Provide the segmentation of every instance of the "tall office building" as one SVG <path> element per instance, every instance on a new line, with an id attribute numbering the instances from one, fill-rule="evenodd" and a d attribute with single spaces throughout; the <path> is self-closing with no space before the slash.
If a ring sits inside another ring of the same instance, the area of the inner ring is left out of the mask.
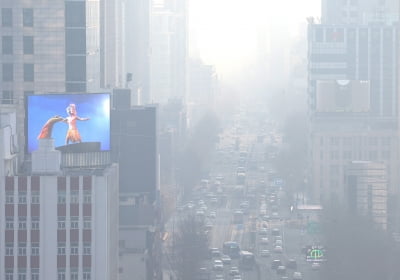
<path id="1" fill-rule="evenodd" d="M 99 152 L 83 152 L 59 151 L 54 149 L 54 139 L 39 139 L 39 149 L 32 152 L 32 167 L 23 173 L 15 169 L 12 162 L 18 150 L 18 145 L 12 141 L 15 125 L 15 111 L 0 114 L 2 125 L 0 131 L 0 190 L 0 279 L 29 279 L 34 280 L 55 279 L 59 280 L 72 279 L 94 279 L 113 280 L 118 278 L 118 166 L 110 163 L 107 151 Z M 95 160 L 100 153 L 104 160 Z"/>
<path id="2" fill-rule="evenodd" d="M 24 124 L 24 97 L 29 94 L 72 92 L 88 92 L 99 91 L 100 84 L 100 0 L 83 0 L 79 1 L 57 0 L 34 1 L 6 0 L 0 2 L 0 42 L 1 47 L 0 60 L 0 103 L 8 107 L 17 107 L 17 123 Z M 17 129 L 20 145 L 23 150 L 24 138 L 24 129 L 23 125 L 18 125 Z"/>
<path id="3" fill-rule="evenodd" d="M 332 0 L 322 0 L 321 6 L 322 10 L 322 23 L 331 24 L 365 24 L 373 22 L 394 22 L 399 20 L 400 4 L 398 0 L 370 0 L 366 1 L 360 0 L 346 0 L 342 1 Z"/>
<path id="4" fill-rule="evenodd" d="M 187 1 L 173 0 L 167 0 L 163 1 L 156 1 L 153 3 L 151 19 L 151 85 L 151 101 L 155 103 L 166 104 L 169 99 L 180 99 L 185 102 L 187 95 L 188 60 L 187 23 Z"/>
<path id="5" fill-rule="evenodd" d="M 345 200 L 344 173 L 352 161 L 360 161 L 382 162 L 386 168 L 388 197 L 388 210 L 392 215 L 395 211 L 396 196 L 399 192 L 399 178 L 398 174 L 399 164 L 399 138 L 398 129 L 399 125 L 398 68 L 399 50 L 397 46 L 399 41 L 397 24 L 393 24 L 390 16 L 370 19 L 366 16 L 368 9 L 374 9 L 373 1 L 353 1 L 348 1 L 344 7 L 354 5 L 354 12 L 363 15 L 361 20 L 346 22 L 337 9 L 328 5 L 340 5 L 333 1 L 326 1 L 323 6 L 322 24 L 317 24 L 310 18 L 308 29 L 308 103 L 310 122 L 310 131 L 309 138 L 310 158 L 309 180 L 313 201 L 325 203 Z M 392 217 L 388 217 L 388 227 L 395 223 Z M 372 5 L 365 5 L 360 2 L 367 2 Z M 391 1 L 386 1 L 388 6 Z"/>
<path id="6" fill-rule="evenodd" d="M 144 106 L 130 106 L 130 91 L 123 93 L 114 94 L 113 101 L 114 107 L 111 113 L 112 161 L 119 163 L 120 190 L 119 225 L 120 242 L 119 253 L 120 268 L 119 279 L 128 280 L 134 275 L 139 279 L 160 279 L 161 259 L 159 234 L 161 218 L 159 195 L 159 168 L 157 107 L 152 105 Z"/>
<path id="7" fill-rule="evenodd" d="M 150 58 L 151 54 L 150 35 L 150 27 L 151 5 L 152 1 L 146 0 L 129 0 L 125 2 L 125 11 L 124 15 L 125 19 L 125 47 L 126 67 L 126 71 L 132 75 L 132 80 L 129 85 L 131 89 L 139 94 L 140 105 L 143 105 L 151 103 L 150 90 Z"/>
<path id="8" fill-rule="evenodd" d="M 101 0 L 100 3 L 100 58 L 101 56 L 100 65 L 100 84 L 101 88 L 124 88 L 126 85 L 125 49 L 125 0 Z"/>

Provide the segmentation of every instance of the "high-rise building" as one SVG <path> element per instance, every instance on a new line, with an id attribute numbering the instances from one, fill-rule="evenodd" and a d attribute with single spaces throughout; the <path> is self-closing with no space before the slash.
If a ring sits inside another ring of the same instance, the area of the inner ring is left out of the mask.
<path id="1" fill-rule="evenodd" d="M 132 80 L 129 85 L 129 87 L 139 94 L 140 105 L 143 105 L 151 103 L 150 92 L 150 58 L 151 54 L 150 37 L 150 25 L 151 5 L 152 1 L 144 0 L 130 0 L 125 2 L 125 11 L 124 15 L 125 19 L 125 47 L 126 67 L 126 71 L 132 75 Z"/>
<path id="2" fill-rule="evenodd" d="M 153 2 L 151 21 L 151 102 L 165 104 L 170 99 L 181 99 L 184 103 L 187 96 L 188 49 L 187 34 L 187 1 L 173 0 L 166 0 Z"/>
<path id="3" fill-rule="evenodd" d="M 88 92 L 99 91 L 100 84 L 100 0 L 71 1 L 67 0 L 43 1 L 33 1 L 7 0 L 0 2 L 1 19 L 0 32 L 1 49 L 0 58 L 0 103 L 8 106 L 17 108 L 17 126 L 18 142 L 23 150 L 24 140 L 24 110 L 24 99 L 26 95 L 33 94 L 71 92 Z"/>
<path id="4" fill-rule="evenodd" d="M 101 71 L 100 84 L 101 88 L 122 88 L 126 86 L 125 51 L 125 0 L 102 0 L 100 3 L 100 50 L 101 56 L 100 67 Z"/>
<path id="5" fill-rule="evenodd" d="M 364 24 L 372 22 L 394 22 L 399 20 L 400 4 L 398 0 L 370 0 L 366 1 L 360 0 L 346 0 L 342 1 L 332 0 L 322 0 L 321 6 L 322 14 L 322 23 L 331 24 Z"/>
<path id="6" fill-rule="evenodd" d="M 398 68 L 399 50 L 397 46 L 399 41 L 397 24 L 390 20 L 394 1 L 385 1 L 386 12 L 379 18 L 368 17 L 377 6 L 377 1 L 346 1 L 345 5 L 338 1 L 324 1 L 323 5 L 322 24 L 317 23 L 310 19 L 308 29 L 308 105 L 310 121 L 309 148 L 309 181 L 313 200 L 324 203 L 342 201 L 345 197 L 345 172 L 352 161 L 361 161 L 382 162 L 386 169 L 388 188 L 388 227 L 394 224 L 393 215 L 395 211 L 392 207 L 397 199 L 399 180 L 398 171 L 399 167 L 399 143 Z M 361 16 L 349 21 L 343 19 L 343 11 L 351 6 L 352 14 Z"/>
<path id="7" fill-rule="evenodd" d="M 98 165 L 92 160 L 96 153 L 62 152 L 54 149 L 54 139 L 39 139 L 39 149 L 32 152 L 32 168 L 22 173 L 13 167 L 13 160 L 19 147 L 12 141 L 15 124 L 15 113 L 1 114 L 2 126 L 0 130 L 1 142 L 9 145 L 0 145 L 0 221 L 0 279 L 29 279 L 33 280 L 46 279 L 101 279 L 105 280 L 118 279 L 118 167 L 107 159 Z M 102 158 L 106 158 L 107 151 Z"/>
<path id="8" fill-rule="evenodd" d="M 114 95 L 114 107 L 111 113 L 112 161 L 119 163 L 120 190 L 119 227 L 120 240 L 119 253 L 120 270 L 119 279 L 131 279 L 133 275 L 141 279 L 160 279 L 161 259 L 159 234 L 161 219 L 159 195 L 159 171 L 157 107 L 152 105 L 144 106 L 130 106 L 130 92 L 120 93 Z"/>

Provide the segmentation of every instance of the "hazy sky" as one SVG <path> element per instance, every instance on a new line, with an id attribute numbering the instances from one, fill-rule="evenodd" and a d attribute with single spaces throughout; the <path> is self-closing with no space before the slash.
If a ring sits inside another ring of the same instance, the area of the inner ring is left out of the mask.
<path id="1" fill-rule="evenodd" d="M 203 58 L 204 62 L 216 65 L 219 74 L 227 74 L 229 72 L 234 71 L 232 65 L 239 65 L 253 59 L 259 44 L 257 43 L 261 32 L 268 32 L 272 29 L 275 34 L 277 30 L 282 31 L 282 36 L 295 36 L 298 32 L 300 22 L 305 28 L 306 17 L 311 16 L 319 17 L 320 13 L 320 0 L 242 0 L 190 0 L 189 13 L 190 38 L 191 42 L 192 53 L 197 53 Z"/>

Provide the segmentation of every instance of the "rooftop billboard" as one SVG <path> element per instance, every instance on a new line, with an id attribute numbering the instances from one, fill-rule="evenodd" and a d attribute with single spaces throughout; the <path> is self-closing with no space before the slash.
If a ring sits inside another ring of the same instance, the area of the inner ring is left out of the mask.
<path id="1" fill-rule="evenodd" d="M 317 112 L 340 112 L 355 113 L 370 112 L 370 81 L 348 80 L 318 80 L 316 87 L 316 108 Z"/>
<path id="2" fill-rule="evenodd" d="M 32 95 L 27 96 L 26 105 L 26 131 L 27 151 L 30 153 L 38 148 L 39 139 L 50 138 L 54 139 L 55 147 L 60 147 L 68 145 L 89 142 L 100 143 L 100 150 L 110 150 L 110 94 L 106 93 L 99 93 L 97 94 L 54 94 Z"/>

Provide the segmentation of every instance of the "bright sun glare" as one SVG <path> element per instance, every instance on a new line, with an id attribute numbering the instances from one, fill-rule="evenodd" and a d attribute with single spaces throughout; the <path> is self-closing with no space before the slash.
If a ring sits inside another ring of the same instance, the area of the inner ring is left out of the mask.
<path id="1" fill-rule="evenodd" d="M 283 36 L 295 36 L 300 28 L 298 24 L 306 22 L 306 17 L 311 16 L 319 16 L 320 12 L 320 0 L 308 0 L 304 1 L 292 0 L 281 0 L 277 1 L 267 0 L 190 0 L 189 14 L 191 41 L 195 43 L 191 50 L 197 52 L 206 63 L 215 64 L 219 70 L 229 68 L 232 63 L 239 63 L 250 59 L 257 49 L 260 32 L 275 32 L 280 30 Z"/>

